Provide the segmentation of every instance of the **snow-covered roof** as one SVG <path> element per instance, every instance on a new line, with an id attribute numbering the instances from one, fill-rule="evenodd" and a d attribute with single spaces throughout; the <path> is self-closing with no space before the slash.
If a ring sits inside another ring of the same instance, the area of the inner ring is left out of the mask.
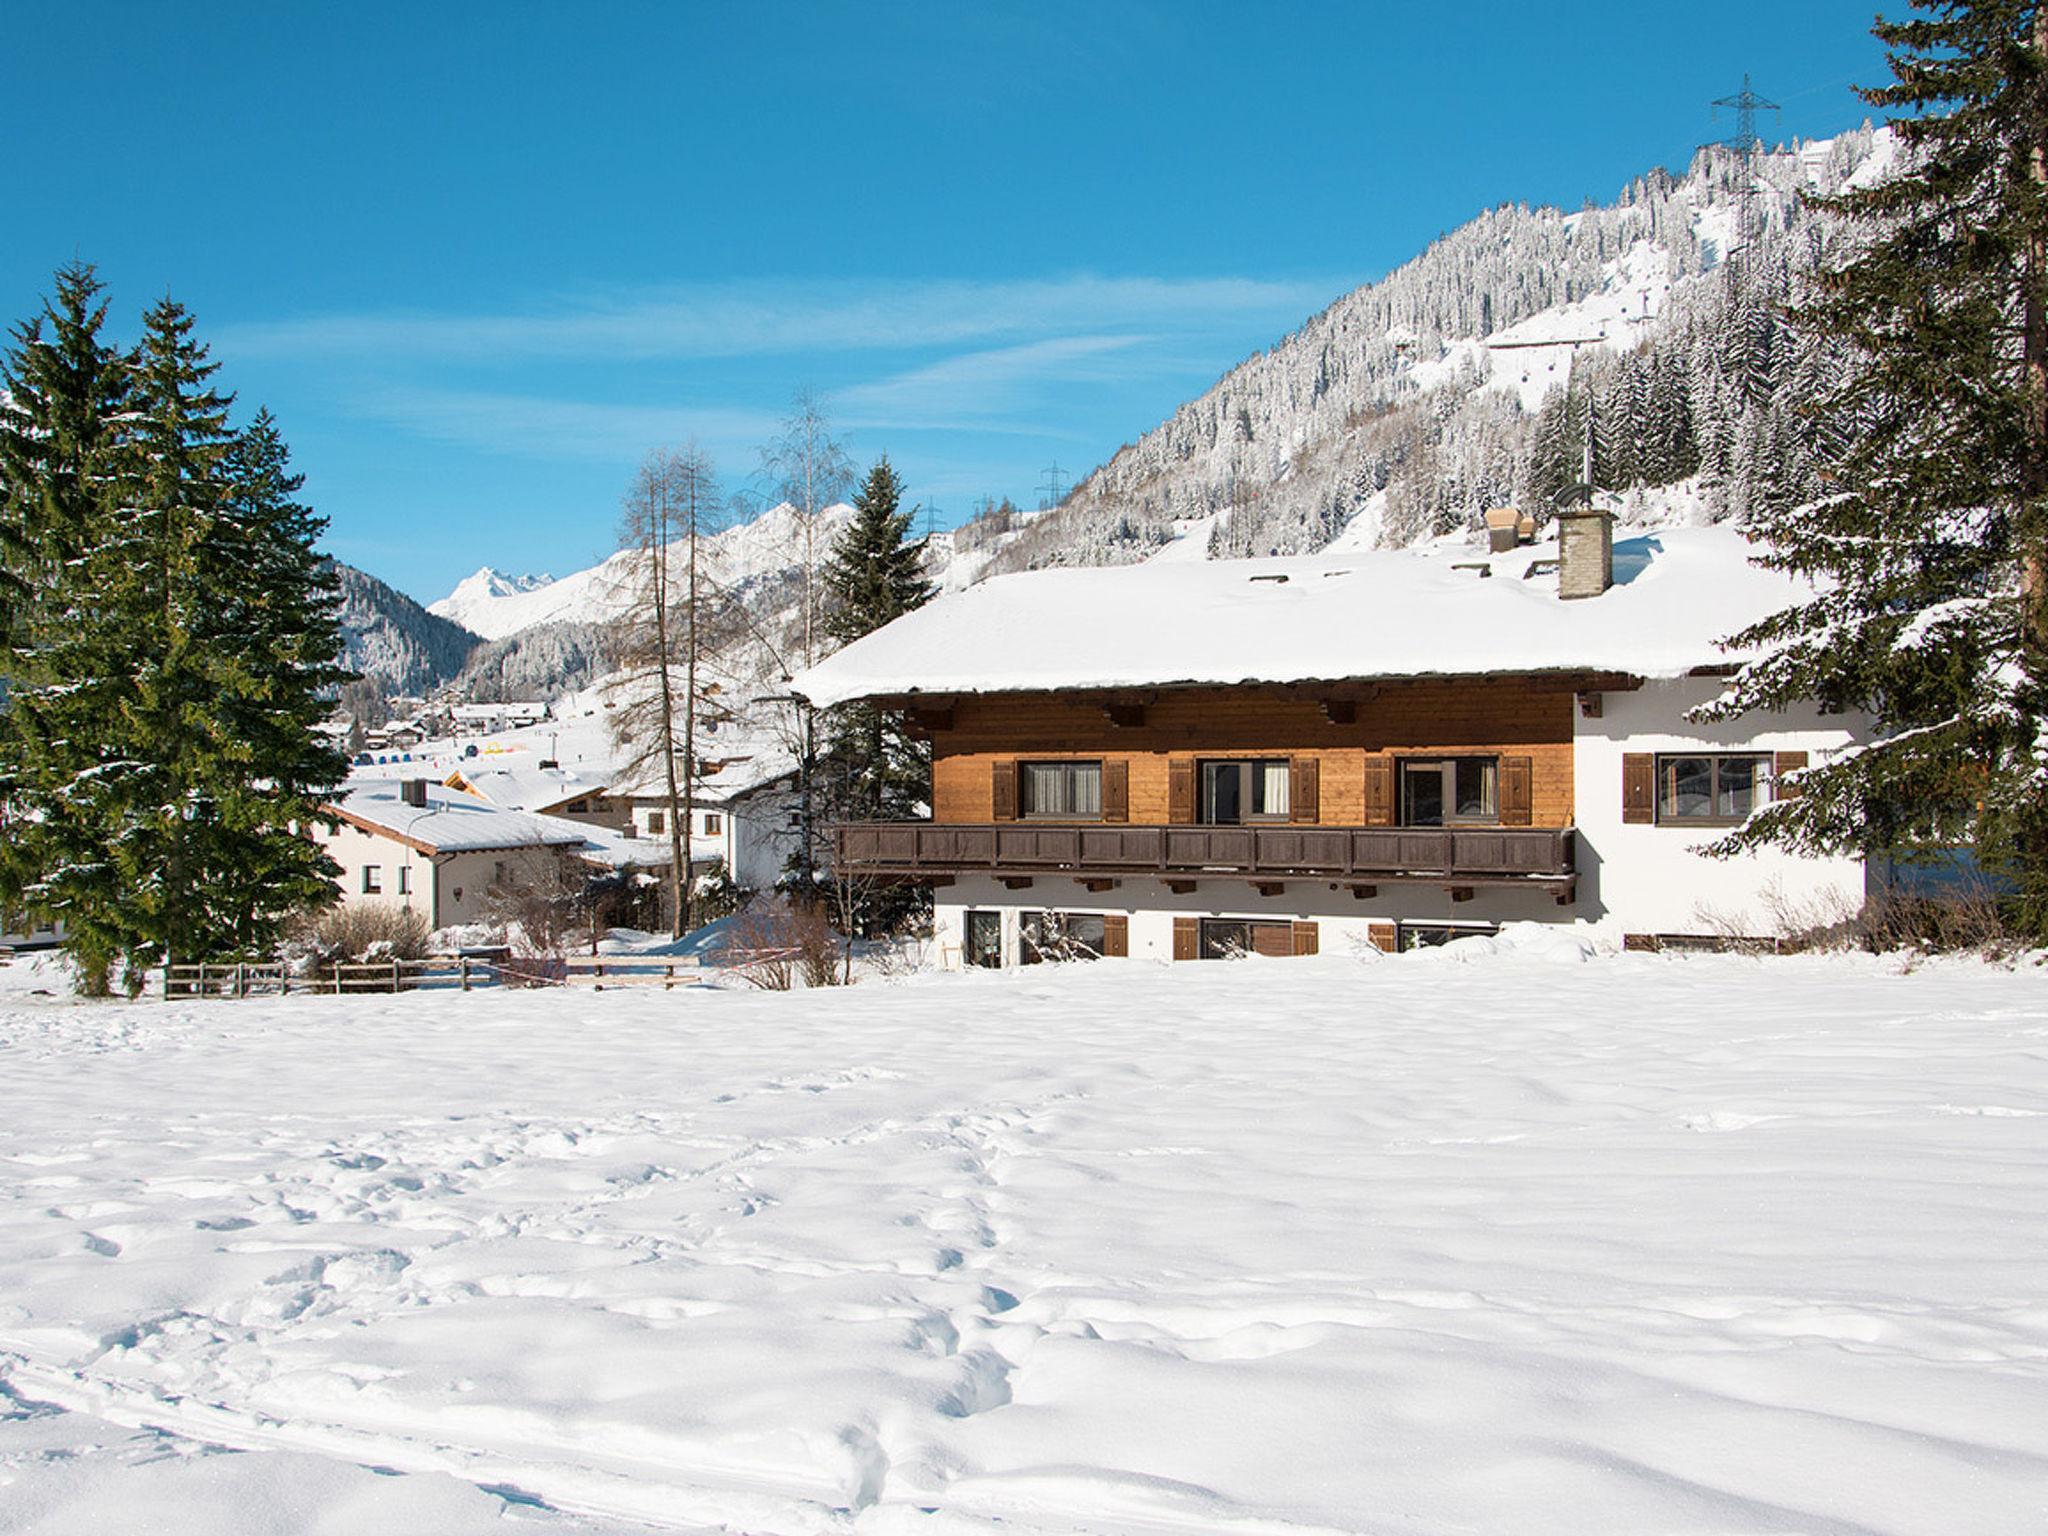
<path id="1" fill-rule="evenodd" d="M 1485 674 L 1590 671 L 1668 678 L 1732 659 L 1720 640 L 1811 593 L 1799 583 L 1750 563 L 1753 547 L 1737 530 L 1719 525 L 1616 534 L 1613 589 L 1592 599 L 1562 600 L 1555 573 L 1528 574 L 1533 561 L 1557 559 L 1554 542 L 1490 556 L 1459 544 L 1331 556 L 1056 570 L 1005 576 L 944 596 L 846 647 L 796 678 L 791 687 L 821 708 L 862 698 L 1210 684 L 1289 683 Z M 1456 567 L 1483 563 L 1491 574 Z"/>
<path id="2" fill-rule="evenodd" d="M 585 842 L 587 829 L 569 822 L 503 809 L 463 792 L 432 783 L 426 785 L 427 806 L 423 809 L 404 802 L 402 780 L 355 781 L 329 805 L 346 820 L 367 830 L 384 833 L 432 853 L 461 852 L 546 846 L 570 846 Z"/>
<path id="3" fill-rule="evenodd" d="M 590 795 L 605 793 L 606 781 L 563 769 L 524 765 L 481 767 L 466 763 L 448 775 L 452 778 L 458 776 L 475 795 L 495 806 L 508 810 L 541 813 Z"/>
<path id="4" fill-rule="evenodd" d="M 584 836 L 584 843 L 576 850 L 577 856 L 593 864 L 599 864 L 615 869 L 668 869 L 673 861 L 673 848 L 668 837 L 642 837 L 607 827 L 585 826 L 578 829 Z M 699 852 L 691 867 L 715 861 L 715 855 L 709 852 Z"/>
<path id="5" fill-rule="evenodd" d="M 725 729 L 700 738 L 698 757 L 713 770 L 696 779 L 692 801 L 698 805 L 723 806 L 750 792 L 795 775 L 798 769 L 796 754 L 778 736 L 741 730 L 735 721 Z M 622 779 L 613 786 L 613 794 L 638 798 L 661 794 L 664 789 L 658 767 L 650 764 L 631 779 Z"/>

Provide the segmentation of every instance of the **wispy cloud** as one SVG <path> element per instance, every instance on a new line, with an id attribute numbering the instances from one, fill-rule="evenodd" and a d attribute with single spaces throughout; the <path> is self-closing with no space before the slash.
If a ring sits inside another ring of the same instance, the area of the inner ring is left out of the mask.
<path id="1" fill-rule="evenodd" d="M 1345 285 L 1335 281 L 1278 281 L 1236 277 L 1193 278 L 1115 277 L 1082 274 L 1042 280 L 979 282 L 747 282 L 597 294 L 512 312 L 465 314 L 392 311 L 311 316 L 231 325 L 221 335 L 222 350 L 248 356 L 352 356 L 453 362 L 545 357 L 629 360 L 930 348 L 1108 330 L 1197 328 L 1225 319 L 1304 317 Z"/>
<path id="2" fill-rule="evenodd" d="M 894 426 L 906 428 L 1041 431 L 1043 426 L 1012 423 L 1013 416 L 1033 405 L 1047 387 L 1084 381 L 1103 382 L 1131 377 L 1158 367 L 1145 356 L 1152 336 L 1121 334 L 1068 336 L 958 354 L 927 365 L 843 389 L 833 396 L 833 405 L 848 426 Z"/>
<path id="3" fill-rule="evenodd" d="M 697 442 L 719 455 L 762 443 L 776 430 L 778 419 L 772 412 L 737 409 L 701 409 L 612 403 L 480 390 L 401 387 L 358 396 L 349 407 L 353 415 L 394 425 L 416 436 L 487 451 L 541 459 L 584 459 L 611 462 L 638 456 L 651 448 Z"/>

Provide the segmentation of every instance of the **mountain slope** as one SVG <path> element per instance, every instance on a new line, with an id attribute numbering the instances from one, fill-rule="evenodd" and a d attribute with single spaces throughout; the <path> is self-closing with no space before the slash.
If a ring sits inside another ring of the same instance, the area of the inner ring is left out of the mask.
<path id="1" fill-rule="evenodd" d="M 622 551 L 587 569 L 557 579 L 517 578 L 509 581 L 487 566 L 463 581 L 448 596 L 430 605 L 430 612 L 455 618 L 484 638 L 497 641 L 547 623 L 602 625 L 620 612 L 629 586 L 634 556 Z M 805 533 L 801 516 L 785 502 L 748 521 L 703 539 L 699 550 L 705 575 L 731 592 L 756 599 L 786 584 L 801 566 Z M 820 562 L 853 512 L 843 502 L 821 510 L 811 533 Z"/>
<path id="2" fill-rule="evenodd" d="M 1149 557 L 1197 519 L 1214 518 L 1213 553 L 1288 553 L 1322 547 L 1362 514 L 1392 518 L 1360 542 L 1400 542 L 1446 529 L 1419 523 L 1453 521 L 1529 490 L 1526 473 L 1536 411 L 1555 388 L 1647 343 L 1693 337 L 1695 348 L 1711 345 L 1726 302 L 1721 279 L 1740 224 L 1744 168 L 1726 152 L 1702 152 L 1683 179 L 1658 170 L 1634 181 L 1613 204 L 1572 213 L 1513 204 L 1485 212 L 1383 279 L 1344 296 L 1271 349 L 1247 360 L 1085 478 L 1058 509 L 1030 523 L 989 563 L 991 572 L 1048 565 L 1114 563 Z M 1889 160 L 1890 136 L 1867 127 L 1833 139 L 1756 156 L 1753 167 L 1759 237 L 1742 254 L 1749 269 L 1782 274 L 1810 267 L 1824 235 L 1803 194 L 1836 190 Z"/>
<path id="3" fill-rule="evenodd" d="M 456 623 L 427 611 L 420 604 L 367 573 L 339 561 L 333 563 L 341 584 L 341 623 L 345 664 L 385 694 L 420 694 L 455 678 L 481 642 L 480 637 Z"/>

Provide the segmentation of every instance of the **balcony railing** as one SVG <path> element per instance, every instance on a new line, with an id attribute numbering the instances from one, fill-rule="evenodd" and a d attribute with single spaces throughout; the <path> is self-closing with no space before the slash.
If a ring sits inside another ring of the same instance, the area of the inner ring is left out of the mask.
<path id="1" fill-rule="evenodd" d="M 1450 885 L 1541 885 L 1569 901 L 1575 871 L 1575 834 L 1572 828 L 1247 826 L 992 823 L 970 824 L 907 821 L 851 823 L 833 827 L 836 868 L 850 874 L 935 878 L 974 873 L 1017 879 L 1048 875 L 1106 879 L 1147 876 L 1178 881 L 1233 876 L 1258 881 L 1315 878 L 1360 884 L 1417 880 Z"/>

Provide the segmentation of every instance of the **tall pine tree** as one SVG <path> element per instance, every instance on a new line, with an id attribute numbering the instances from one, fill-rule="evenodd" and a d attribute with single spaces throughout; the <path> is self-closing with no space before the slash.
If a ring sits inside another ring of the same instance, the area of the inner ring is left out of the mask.
<path id="1" fill-rule="evenodd" d="M 1896 112 L 1902 163 L 1889 178 L 1830 201 L 1856 235 L 1798 321 L 1849 350 L 1855 366 L 1820 407 L 1846 426 L 1846 446 L 1827 468 L 1832 492 L 1789 509 L 1763 508 L 1755 526 L 1768 540 L 1764 563 L 1818 579 L 1820 594 L 1734 638 L 1764 650 L 1711 712 L 1720 717 L 1812 699 L 1871 712 L 1880 724 L 1875 742 L 1804 773 L 1796 796 L 1779 800 L 1729 841 L 1731 848 L 1768 840 L 1807 850 L 1874 852 L 1961 841 L 2017 882 L 2016 917 L 2030 933 L 2048 938 L 2048 422 L 2048 9 L 2016 0 L 1916 0 L 1912 20 L 1878 22 L 1896 79 L 1865 98 Z"/>
<path id="2" fill-rule="evenodd" d="M 903 482 L 885 455 L 874 464 L 853 500 L 854 516 L 839 538 L 823 571 L 826 631 L 837 644 L 847 644 L 927 602 L 936 590 L 924 574 L 924 542 L 909 539 L 914 510 L 902 508 Z M 912 815 L 930 799 L 930 762 L 928 746 L 911 738 L 897 720 L 871 705 L 848 705 L 832 712 L 827 725 L 825 757 L 833 798 L 839 813 L 862 820 Z"/>

